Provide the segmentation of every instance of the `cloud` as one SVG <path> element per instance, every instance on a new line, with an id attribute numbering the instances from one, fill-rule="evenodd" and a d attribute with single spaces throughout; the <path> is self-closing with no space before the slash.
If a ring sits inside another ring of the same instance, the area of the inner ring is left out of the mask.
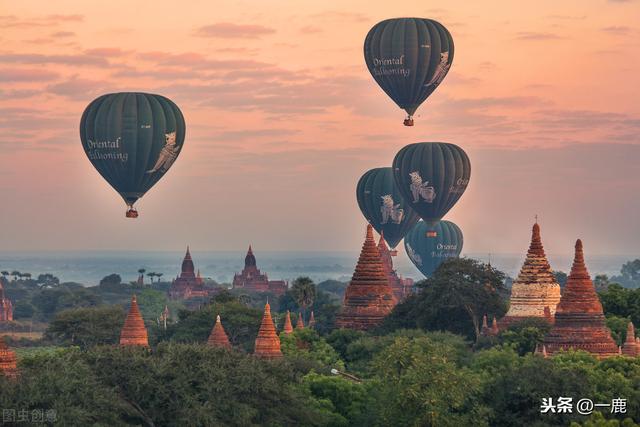
<path id="1" fill-rule="evenodd" d="M 341 21 L 362 22 L 366 22 L 371 20 L 367 15 L 360 13 L 331 10 L 311 15 L 311 19 L 317 19 L 331 21 Z"/>
<path id="2" fill-rule="evenodd" d="M 55 79 L 60 76 L 58 73 L 44 69 L 33 69 L 13 68 L 8 69 L 0 69 L 0 82 L 35 82 L 50 81 Z"/>
<path id="3" fill-rule="evenodd" d="M 324 31 L 321 27 L 310 25 L 306 25 L 308 26 L 301 27 L 299 31 L 300 32 L 304 34 L 315 34 L 320 33 Z"/>
<path id="4" fill-rule="evenodd" d="M 41 54 L 19 53 L 7 53 L 3 54 L 0 54 L 0 62 L 9 63 L 42 64 L 62 64 L 78 66 L 105 66 L 109 65 L 108 61 L 104 58 L 105 57 L 81 54 L 74 55 L 66 54 L 49 55 Z"/>
<path id="5" fill-rule="evenodd" d="M 266 35 L 275 34 L 275 29 L 259 25 L 242 25 L 230 23 L 217 23 L 214 24 L 203 26 L 195 30 L 194 35 L 202 37 L 220 38 L 231 39 L 235 38 L 242 39 L 256 39 Z"/>
<path id="6" fill-rule="evenodd" d="M 565 38 L 557 34 L 545 32 L 520 32 L 516 34 L 516 39 L 521 40 L 529 40 L 533 41 L 540 40 L 555 40 Z"/>
<path id="7" fill-rule="evenodd" d="M 70 31 L 58 31 L 51 34 L 51 37 L 58 38 L 66 38 L 75 36 L 75 33 Z"/>
<path id="8" fill-rule="evenodd" d="M 69 15 L 53 14 L 42 17 L 38 17 L 30 19 L 23 19 L 13 15 L 8 15 L 0 16 L 0 27 L 7 28 L 26 28 L 41 27 L 54 26 L 62 23 L 75 22 L 80 22 L 84 20 L 83 15 L 71 14 Z"/>
<path id="9" fill-rule="evenodd" d="M 85 79 L 74 76 L 64 82 L 48 85 L 47 89 L 48 92 L 74 100 L 90 102 L 92 99 L 100 94 L 108 91 L 103 82 Z"/>
<path id="10" fill-rule="evenodd" d="M 632 30 L 630 27 L 624 26 L 609 26 L 601 29 L 602 31 L 612 35 L 621 36 L 629 35 L 630 34 Z"/>

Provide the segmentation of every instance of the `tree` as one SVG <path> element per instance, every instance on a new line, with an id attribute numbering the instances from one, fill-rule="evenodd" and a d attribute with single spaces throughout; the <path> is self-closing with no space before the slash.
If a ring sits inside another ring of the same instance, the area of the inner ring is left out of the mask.
<path id="1" fill-rule="evenodd" d="M 469 258 L 456 258 L 447 260 L 440 265 L 433 276 L 416 284 L 419 289 L 418 294 L 412 296 L 396 306 L 390 316 L 384 320 L 382 330 L 391 330 L 399 328 L 413 328 L 417 327 L 429 330 L 446 330 L 472 337 L 477 340 L 480 335 L 480 323 L 483 315 L 501 317 L 506 311 L 506 303 L 502 295 L 506 293 L 504 282 L 505 274 L 488 265 Z"/>
<path id="2" fill-rule="evenodd" d="M 147 273 L 147 275 L 150 279 L 150 281 L 153 285 L 153 278 L 158 274 L 154 272 L 151 272 Z"/>
<path id="3" fill-rule="evenodd" d="M 318 334 L 315 330 L 307 328 L 302 329 L 296 329 L 292 334 L 280 334 L 281 350 L 285 356 L 293 356 L 306 358 L 320 363 L 325 366 L 341 369 L 344 369 L 344 364 L 341 360 L 337 352 L 322 338 Z"/>
<path id="4" fill-rule="evenodd" d="M 564 288 L 568 279 L 568 275 L 565 272 L 561 271 L 553 271 L 553 273 L 557 281 L 561 288 Z"/>
<path id="5" fill-rule="evenodd" d="M 612 276 L 611 281 L 619 283 L 626 287 L 632 288 L 636 288 L 640 287 L 640 259 L 635 259 L 635 260 L 626 262 L 621 268 L 620 273 L 622 274 L 619 276 Z"/>
<path id="6" fill-rule="evenodd" d="M 101 279 L 99 283 L 99 287 L 106 290 L 117 290 L 121 288 L 122 284 L 122 280 L 120 275 L 113 273 Z"/>
<path id="7" fill-rule="evenodd" d="M 14 269 L 11 273 L 11 274 L 13 277 L 14 281 L 17 281 L 18 277 L 22 275 L 21 274 L 19 271 L 15 270 Z"/>
<path id="8" fill-rule="evenodd" d="M 105 344 L 117 344 L 120 332 L 124 323 L 125 313 L 121 306 L 101 306 L 101 307 L 64 310 L 58 313 L 48 327 L 45 333 L 46 337 L 61 345 L 76 345 L 84 349 L 94 345 Z"/>
<path id="9" fill-rule="evenodd" d="M 58 278 L 52 274 L 48 273 L 44 274 L 40 274 L 37 279 L 37 284 L 41 287 L 52 287 L 57 286 L 61 283 L 60 282 Z"/>
<path id="10" fill-rule="evenodd" d="M 610 282 L 608 276 L 605 274 L 599 274 L 597 275 L 596 275 L 593 281 L 594 282 L 594 286 L 597 292 L 604 291 L 606 291 Z"/>
<path id="11" fill-rule="evenodd" d="M 505 346 L 509 346 L 515 350 L 522 356 L 528 353 L 534 352 L 538 345 L 542 343 L 544 337 L 551 329 L 551 325 L 546 321 L 542 319 L 535 319 L 531 318 L 522 320 L 510 326 L 507 330 L 501 331 L 498 338 L 499 342 Z"/>
<path id="12" fill-rule="evenodd" d="M 314 282 L 308 277 L 300 277 L 295 279 L 290 290 L 291 294 L 298 305 L 298 306 L 302 308 L 305 313 L 307 308 L 313 305 L 315 299 L 316 293 L 316 288 Z"/>
<path id="13" fill-rule="evenodd" d="M 163 273 L 156 273 L 156 274 L 157 279 L 158 277 L 157 282 L 161 282 L 160 281 L 163 275 Z"/>

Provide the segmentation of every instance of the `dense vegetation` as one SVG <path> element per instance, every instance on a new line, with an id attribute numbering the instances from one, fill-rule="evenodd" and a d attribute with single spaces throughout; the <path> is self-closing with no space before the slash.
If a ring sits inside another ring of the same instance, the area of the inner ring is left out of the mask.
<path id="1" fill-rule="evenodd" d="M 274 319 L 280 329 L 287 309 L 291 311 L 294 323 L 299 311 L 307 318 L 313 309 L 318 328 L 298 330 L 280 337 L 284 360 L 270 362 L 256 359 L 251 354 L 267 296 L 221 290 L 210 302 L 194 309 L 172 305 L 173 319 L 166 326 L 156 318 L 168 300 L 158 284 L 143 289 L 111 279 L 92 289 L 57 283 L 28 290 L 30 278 L 17 279 L 9 288 L 28 294 L 36 316 L 49 320 L 40 348 L 19 348 L 20 376 L 17 382 L 0 377 L 0 407 L 24 410 L 54 410 L 58 421 L 65 425 L 163 425 L 249 426 L 254 425 L 354 426 L 568 426 L 636 426 L 631 419 L 640 420 L 640 360 L 620 357 L 599 361 L 583 352 L 571 352 L 549 359 L 531 353 L 550 327 L 543 322 L 530 321 L 517 324 L 493 338 L 480 337 L 477 330 L 483 314 L 501 316 L 506 311 L 504 274 L 477 261 L 462 259 L 445 262 L 432 278 L 418 283 L 419 292 L 397 306 L 379 329 L 368 333 L 332 329 L 344 286 L 338 282 L 315 284 L 307 278 L 298 278 L 281 298 L 269 297 Z M 640 289 L 626 289 L 609 281 L 600 293 L 608 324 L 619 344 L 624 340 L 629 318 L 640 325 Z M 131 292 L 135 291 L 149 330 L 151 350 L 115 347 Z M 607 404 L 617 397 L 628 401 L 625 414 L 613 414 L 606 408 L 587 417 L 574 412 L 541 414 L 542 398 L 565 396 Z M 221 315 L 234 350 L 228 351 L 205 346 L 217 313 Z"/>

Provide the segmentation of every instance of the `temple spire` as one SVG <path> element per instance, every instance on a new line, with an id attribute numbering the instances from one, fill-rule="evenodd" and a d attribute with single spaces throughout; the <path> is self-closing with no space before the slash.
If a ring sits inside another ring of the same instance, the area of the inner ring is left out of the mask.
<path id="1" fill-rule="evenodd" d="M 255 343 L 255 349 L 254 354 L 259 357 L 269 359 L 273 359 L 283 357 L 280 348 L 280 341 L 275 328 L 271 315 L 269 303 L 267 301 L 265 308 L 260 328 Z"/>
<path id="2" fill-rule="evenodd" d="M 308 323 L 308 327 L 313 329 L 314 328 L 316 323 L 313 310 L 312 312 L 311 310 L 309 321 Z"/>
<path id="3" fill-rule="evenodd" d="M 130 309 L 124 323 L 121 333 L 120 340 L 120 344 L 124 346 L 143 346 L 148 347 L 148 337 L 146 328 L 138 306 L 135 294 L 132 297 Z"/>
<path id="4" fill-rule="evenodd" d="M 303 319 L 302 314 L 300 311 L 298 314 L 298 317 L 296 325 L 296 329 L 304 329 L 305 326 L 304 323 Z"/>
<path id="5" fill-rule="evenodd" d="M 18 372 L 17 369 L 17 358 L 15 352 L 7 346 L 2 336 L 0 336 L 0 375 L 4 375 L 10 378 L 15 378 Z"/>
<path id="6" fill-rule="evenodd" d="M 584 262 L 584 257 L 582 241 L 578 239 L 575 245 L 575 252 L 573 265 L 560 301 L 555 312 L 555 324 L 544 340 L 548 352 L 552 355 L 559 351 L 574 348 L 590 352 L 600 359 L 618 354 L 618 350 L 609 330 L 606 326 L 602 307 Z"/>
<path id="7" fill-rule="evenodd" d="M 227 335 L 222 325 L 220 315 L 217 314 L 216 321 L 208 339 L 207 344 L 211 346 L 220 347 L 224 348 L 231 349 L 231 345 Z"/>
<path id="8" fill-rule="evenodd" d="M 621 350 L 622 354 L 626 356 L 635 357 L 640 355 L 640 347 L 635 337 L 635 330 L 633 322 L 629 322 L 627 327 L 627 331 L 626 338 Z"/>
<path id="9" fill-rule="evenodd" d="M 290 311 L 288 309 L 285 318 L 285 320 L 283 330 L 284 333 L 289 334 L 293 332 L 293 328 L 290 315 Z"/>
<path id="10" fill-rule="evenodd" d="M 336 326 L 340 328 L 346 328 L 366 330 L 377 326 L 385 316 L 389 314 L 395 304 L 395 299 L 393 295 L 381 256 L 373 237 L 373 227 L 368 224 L 364 243 L 352 278 L 345 292 L 344 303 L 336 320 Z"/>

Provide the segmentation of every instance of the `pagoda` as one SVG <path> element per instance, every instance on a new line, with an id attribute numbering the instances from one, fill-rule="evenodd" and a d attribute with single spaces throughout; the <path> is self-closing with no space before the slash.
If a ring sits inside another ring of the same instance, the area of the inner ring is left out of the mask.
<path id="1" fill-rule="evenodd" d="M 635 357 L 640 356 L 640 345 L 635 337 L 635 329 L 633 323 L 629 322 L 628 324 L 626 337 L 625 342 L 622 346 L 621 351 L 623 355 L 631 357 Z"/>
<path id="2" fill-rule="evenodd" d="M 602 307 L 584 262 L 583 247 L 582 242 L 578 239 L 575 245 L 575 255 L 570 274 L 555 313 L 555 322 L 552 329 L 543 341 L 547 354 L 552 355 L 562 350 L 574 349 L 587 351 L 599 358 L 604 358 L 618 355 L 618 348 L 611 336 L 610 330 L 605 326 L 605 319 Z"/>
<path id="3" fill-rule="evenodd" d="M 3 337 L 0 335 L 0 374 L 4 375 L 10 378 L 15 378 L 18 372 L 17 369 L 17 358 L 15 352 L 8 347 L 5 342 Z"/>
<path id="4" fill-rule="evenodd" d="M 496 336 L 499 334 L 499 330 L 496 318 L 495 315 L 493 318 L 491 327 L 488 326 L 487 317 L 486 313 L 483 317 L 482 325 L 481 327 L 480 334 L 484 336 Z"/>
<path id="5" fill-rule="evenodd" d="M 205 288 L 203 279 L 201 278 L 200 271 L 195 272 L 195 268 L 188 245 L 187 248 L 186 253 L 182 263 L 180 275 L 173 280 L 169 291 L 169 297 L 173 299 L 187 299 L 197 297 L 208 297 L 211 293 L 210 289 Z"/>
<path id="6" fill-rule="evenodd" d="M 304 324 L 303 317 L 301 312 L 299 312 L 298 315 L 298 317 L 296 325 L 296 329 L 304 329 L 305 325 Z"/>
<path id="7" fill-rule="evenodd" d="M 232 349 L 230 342 L 226 333 L 221 323 L 220 315 L 217 315 L 215 324 L 212 330 L 208 339 L 207 344 L 211 346 L 220 347 L 228 349 Z"/>
<path id="8" fill-rule="evenodd" d="M 135 295 L 133 295 L 130 308 L 123 327 L 121 331 L 120 341 L 120 345 L 127 346 L 141 346 L 148 347 L 148 337 L 144 322 L 139 309 Z"/>
<path id="9" fill-rule="evenodd" d="M 542 319 L 553 324 L 553 316 L 561 297 L 560 286 L 557 282 L 546 256 L 540 237 L 540 227 L 537 222 L 533 226 L 530 246 L 523 265 L 518 276 L 512 286 L 509 310 L 499 323 L 501 329 L 525 319 Z"/>
<path id="10" fill-rule="evenodd" d="M 293 332 L 293 328 L 290 315 L 290 311 L 288 310 L 285 317 L 285 320 L 283 328 L 283 332 L 287 334 L 289 334 Z"/>
<path id="11" fill-rule="evenodd" d="M 279 295 L 283 295 L 286 291 L 288 287 L 288 282 L 281 280 L 274 281 L 268 279 L 267 273 L 262 273 L 257 267 L 256 259 L 253 253 L 251 244 L 245 257 L 245 265 L 242 272 L 235 274 L 232 285 L 234 289 L 240 288 L 255 292 L 270 292 Z"/>
<path id="12" fill-rule="evenodd" d="M 4 277 L 0 277 L 0 321 L 13 321 L 13 306 L 11 300 L 5 295 L 4 286 L 6 284 L 6 280 Z"/>
<path id="13" fill-rule="evenodd" d="M 280 341 L 278 336 L 271 316 L 269 303 L 267 301 L 265 308 L 260 328 L 255 343 L 255 349 L 254 354 L 260 358 L 271 359 L 281 358 L 282 354 L 280 348 Z"/>
<path id="14" fill-rule="evenodd" d="M 316 323 L 313 310 L 312 312 L 311 310 L 310 319 L 309 317 L 308 327 L 313 329 L 314 328 L 315 328 Z"/>
<path id="15" fill-rule="evenodd" d="M 336 319 L 336 327 L 362 330 L 368 330 L 380 324 L 384 317 L 389 314 L 396 303 L 384 266 L 380 253 L 373 237 L 372 225 L 368 224 L 365 241 L 351 281 L 346 289 L 342 308 Z"/>
<path id="16" fill-rule="evenodd" d="M 387 276 L 396 301 L 400 302 L 406 298 L 411 292 L 413 285 L 413 279 L 404 279 L 400 274 L 399 276 L 394 268 L 392 257 L 397 255 L 397 251 L 389 249 L 384 238 L 384 234 L 381 232 L 378 247 L 383 264 L 385 273 Z"/>

